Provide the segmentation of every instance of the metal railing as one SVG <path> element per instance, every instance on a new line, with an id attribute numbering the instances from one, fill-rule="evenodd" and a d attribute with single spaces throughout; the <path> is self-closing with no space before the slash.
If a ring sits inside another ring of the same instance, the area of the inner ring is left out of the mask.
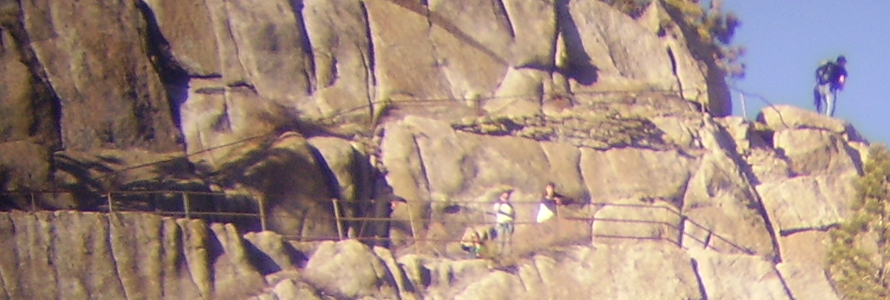
<path id="1" fill-rule="evenodd" d="M 593 239 L 601 238 L 666 241 L 685 249 L 689 249 L 683 243 L 684 237 L 701 244 L 707 249 L 722 251 L 711 242 L 718 240 L 733 250 L 754 255 L 754 251 L 737 243 L 707 227 L 693 220 L 672 206 L 643 203 L 581 202 L 568 205 L 581 208 L 573 211 L 585 211 L 581 216 L 572 216 L 567 214 L 566 206 L 557 206 L 554 218 L 556 222 L 571 221 L 583 222 L 591 230 L 590 234 Z M 245 212 L 208 211 L 204 209 L 195 209 L 195 196 L 201 196 L 224 200 L 232 194 L 214 192 L 159 190 L 150 191 L 119 191 L 107 192 L 102 196 L 104 204 L 97 207 L 98 211 L 111 213 L 128 212 L 142 212 L 168 216 L 176 216 L 188 218 L 241 218 L 254 219 L 259 222 L 261 230 L 268 230 L 268 218 L 264 201 L 257 201 L 257 213 Z M 411 205 L 431 205 L 433 201 L 409 201 L 401 205 L 407 205 L 408 219 L 398 219 L 391 216 L 387 217 L 347 216 L 343 214 L 343 201 L 330 199 L 333 209 L 331 217 L 323 216 L 311 216 L 304 219 L 316 221 L 330 221 L 336 225 L 337 237 L 314 237 L 282 235 L 288 239 L 304 241 L 320 241 L 354 239 L 362 241 L 388 240 L 389 238 L 365 235 L 364 230 L 371 222 L 407 222 L 410 226 L 411 235 L 407 238 L 416 244 L 420 242 L 449 243 L 460 242 L 460 239 L 442 238 L 425 238 L 418 235 L 417 225 L 421 222 L 440 222 L 444 224 L 457 224 L 461 226 L 494 225 L 493 221 L 472 221 L 438 220 L 430 218 L 414 218 Z M 629 236 L 597 234 L 592 227 L 597 222 L 661 226 L 678 232 L 676 237 L 668 237 L 663 234 L 656 236 Z M 641 218 L 616 218 L 596 217 L 596 213 L 606 207 L 621 207 L 639 210 L 648 209 L 663 210 L 678 221 L 671 222 Z M 47 195 L 67 194 L 74 195 L 74 191 L 0 191 L 0 197 L 17 196 L 28 197 L 30 212 L 54 210 L 42 208 L 37 199 Z M 134 209 L 124 201 L 131 196 L 147 196 L 170 201 L 170 198 L 179 198 L 180 205 L 172 206 L 174 210 L 157 209 L 171 206 L 153 204 L 151 209 Z M 449 205 L 470 209 L 472 214 L 486 216 L 486 209 L 475 209 L 490 205 L 490 203 L 477 201 L 449 201 Z M 347 222 L 358 222 L 360 230 L 352 235 L 348 235 L 345 228 Z M 689 225 L 706 232 L 704 238 L 697 237 L 687 231 Z M 538 206 L 540 201 L 510 201 L 515 206 L 530 205 Z M 523 221 L 516 220 L 513 224 L 539 224 L 534 221 Z M 217 208 L 221 205 L 209 205 Z M 368 204 L 375 204 L 372 199 Z M 208 203 L 201 203 L 206 208 Z"/>

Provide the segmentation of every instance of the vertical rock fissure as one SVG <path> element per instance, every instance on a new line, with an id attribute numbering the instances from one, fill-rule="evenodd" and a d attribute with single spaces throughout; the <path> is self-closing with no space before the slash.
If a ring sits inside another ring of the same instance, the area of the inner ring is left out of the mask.
<path id="1" fill-rule="evenodd" d="M 15 285 L 18 289 L 11 292 L 21 295 L 27 295 L 29 291 L 17 287 L 22 287 L 21 280 L 20 276 L 11 277 L 10 279 L 15 280 Z M 18 229 L 16 225 L 15 220 L 10 214 L 5 214 L 4 218 L 8 218 L 8 223 L 10 227 L 7 231 L 14 234 L 18 233 Z M 7 249 L 7 251 L 12 251 L 16 262 L 22 263 L 22 257 L 20 253 L 20 247 L 10 247 L 13 249 Z M 8 295 L 8 299 L 15 299 L 10 293 L 9 286 L 11 285 L 5 281 L 5 276 L 9 274 L 0 274 L 4 279 L 4 292 Z M 14 236 L 9 236 L 13 237 L 14 240 Z M 1 267 L 0 271 L 2 271 Z"/>
<path id="2" fill-rule="evenodd" d="M 3 272 L 3 268 L 0 268 L 0 288 L 2 288 L 5 296 L 6 296 L 6 299 L 16 299 L 10 293 L 9 288 L 10 290 L 10 285 L 6 283 L 5 277 L 8 276 Z M 17 263 L 20 260 L 16 259 Z M 7 251 L 10 249 L 6 249 Z"/>
<path id="3" fill-rule="evenodd" d="M 420 144 L 417 139 L 417 135 L 412 135 L 412 139 L 417 150 L 418 160 L 418 164 L 420 167 L 421 174 L 428 199 L 431 199 L 430 182 L 427 169 L 426 163 L 423 157 L 423 152 Z"/>
<path id="4" fill-rule="evenodd" d="M 511 38 L 515 40 L 516 35 L 515 31 L 515 27 L 510 16 L 505 4 L 504 4 L 503 0 L 494 0 L 494 2 L 498 7 L 498 11 L 494 13 L 500 13 L 506 20 L 507 24 L 507 28 Z"/>
<path id="5" fill-rule="evenodd" d="M 105 224 L 106 228 L 106 232 L 108 235 L 105 239 L 108 248 L 111 255 L 111 261 L 114 271 L 113 275 L 117 280 L 117 282 L 120 286 L 122 292 L 126 299 L 132 299 L 128 292 L 127 288 L 123 282 L 122 273 L 118 264 L 118 259 L 112 239 L 113 232 L 112 231 L 111 219 L 115 214 L 103 214 L 101 220 L 103 220 Z"/>
<path id="6" fill-rule="evenodd" d="M 362 13 L 366 37 L 368 43 L 367 46 L 368 56 L 366 57 L 362 54 L 362 61 L 367 73 L 367 91 L 366 89 L 369 116 L 374 116 L 374 106 L 376 99 L 376 62 L 375 47 L 369 13 L 365 2 L 360 0 L 359 5 Z"/>
<path id="7" fill-rule="evenodd" d="M 685 97 L 683 83 L 681 79 L 679 74 L 678 69 L 677 59 L 673 51 L 670 47 L 666 48 L 667 55 L 670 61 L 671 65 L 671 70 L 673 75 L 677 82 L 679 95 L 682 99 L 686 99 Z M 702 105 L 702 109 L 706 106 Z"/>
<path id="8" fill-rule="evenodd" d="M 793 295 L 793 294 L 784 277 L 778 269 L 777 270 L 775 264 L 773 267 L 773 271 L 776 272 L 781 283 L 784 291 L 790 300 L 797 300 Z"/>
<path id="9" fill-rule="evenodd" d="M 775 256 L 772 262 L 775 263 L 779 263 L 783 261 L 778 240 L 779 238 L 770 218 L 768 213 L 765 208 L 763 201 L 760 195 L 755 190 L 752 195 L 757 212 L 761 215 L 764 221 L 764 226 L 771 238 L 772 246 Z"/>
<path id="10" fill-rule="evenodd" d="M 180 106 L 185 103 L 188 95 L 188 84 L 190 77 L 188 73 L 176 59 L 172 52 L 169 42 L 163 35 L 160 29 L 156 16 L 146 2 L 142 1 L 137 1 L 136 6 L 147 26 L 146 41 L 148 53 L 154 70 L 158 75 L 166 93 L 167 98 L 175 126 L 182 132 L 181 115 Z"/>
<path id="11" fill-rule="evenodd" d="M 206 289 L 202 288 L 201 280 L 198 278 L 197 270 L 193 270 L 193 266 L 200 265 L 194 261 L 198 259 L 193 256 L 200 252 L 197 248 L 192 250 L 193 246 L 189 240 L 194 238 L 187 225 L 187 220 L 186 223 L 181 223 L 177 222 L 175 226 L 179 227 L 178 228 L 180 247 L 177 247 L 177 251 L 180 251 L 180 257 L 184 258 L 186 264 L 184 268 L 187 273 L 188 271 L 189 280 L 204 300 L 210 298 L 210 293 Z M 208 264 L 199 264 L 205 266 L 210 267 Z M 189 256 L 189 252 L 193 253 Z"/>
<path id="12" fill-rule="evenodd" d="M 232 24 L 232 18 L 229 16 L 228 9 L 222 9 L 224 15 L 222 16 L 225 23 L 225 30 L 231 43 L 234 54 L 237 60 L 239 69 L 246 72 L 245 63 L 243 58 L 241 54 L 241 50 L 234 33 L 234 28 Z M 242 85 L 248 87 L 255 91 L 253 84 L 249 83 L 250 78 L 238 78 L 237 82 L 226 83 L 231 87 Z M 250 75 L 246 73 L 245 77 L 249 77 Z M 221 40 L 220 44 L 224 43 Z"/>
<path id="13" fill-rule="evenodd" d="M 319 89 L 319 83 L 315 76 L 317 72 L 315 64 L 315 55 L 307 29 L 304 16 L 302 11 L 304 7 L 303 1 L 288 1 L 291 7 L 291 10 L 297 23 L 297 28 L 300 38 L 300 47 L 301 45 L 305 57 L 310 58 L 305 60 L 303 68 L 302 68 L 304 75 L 309 82 L 306 92 L 310 96 L 315 91 Z"/>
<path id="14" fill-rule="evenodd" d="M 45 252 L 47 256 L 45 259 L 49 266 L 54 271 L 55 291 L 54 289 L 56 299 L 63 299 L 62 290 L 63 292 L 62 282 L 59 269 L 54 263 L 54 262 L 58 261 L 56 254 L 56 247 L 51 246 L 58 243 L 56 238 L 57 234 L 56 230 L 57 226 L 46 226 L 46 238 L 44 246 L 46 248 Z M 33 220 L 36 226 L 41 221 L 39 217 L 35 215 Z"/>
<path id="15" fill-rule="evenodd" d="M 696 280 L 700 294 L 701 294 L 701 300 L 708 300 L 708 295 L 698 266 L 698 262 L 694 259 L 690 260 L 693 271 L 694 275 L 695 273 Z"/>

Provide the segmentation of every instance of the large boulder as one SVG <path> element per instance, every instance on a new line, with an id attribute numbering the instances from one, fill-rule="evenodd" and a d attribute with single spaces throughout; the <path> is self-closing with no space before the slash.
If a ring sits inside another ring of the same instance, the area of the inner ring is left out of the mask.
<path id="1" fill-rule="evenodd" d="M 328 242 L 321 244 L 305 266 L 303 276 L 306 281 L 328 294 L 353 299 L 370 296 L 377 297 L 396 294 L 394 278 L 384 262 L 367 246 L 355 240 L 350 240 L 338 243 Z"/>
<path id="2" fill-rule="evenodd" d="M 59 120 L 63 147 L 74 150 L 91 150 L 101 148 L 123 149 L 137 147 L 158 151 L 172 151 L 181 149 L 179 144 L 180 134 L 175 126 L 165 90 L 150 60 L 145 33 L 147 26 L 134 1 L 79 1 L 74 3 L 56 0 L 22 1 L 23 20 L 30 44 L 51 87 L 60 100 Z M 115 16 L 108 19 L 96 16 Z"/>
<path id="3" fill-rule="evenodd" d="M 781 181 L 762 184 L 756 188 L 763 201 L 764 206 L 778 232 L 786 234 L 801 230 L 816 229 L 825 229 L 840 222 L 846 217 L 851 202 L 855 196 L 854 182 L 857 175 L 841 175 L 804 176 L 791 178 Z"/>
<path id="4" fill-rule="evenodd" d="M 773 139 L 775 148 L 788 159 L 792 174 L 800 175 L 836 175 L 852 173 L 857 174 L 862 174 L 862 162 L 859 151 L 852 148 L 839 134 L 817 129 L 797 129 L 795 130 L 781 130 L 775 133 Z"/>
<path id="5" fill-rule="evenodd" d="M 263 140 L 276 135 L 276 129 L 291 121 L 291 117 L 283 107 L 262 98 L 252 89 L 245 87 L 228 87 L 219 79 L 193 79 L 189 81 L 188 97 L 180 107 L 180 120 L 187 150 L 191 161 L 199 166 L 201 171 L 213 172 L 233 159 L 256 149 Z"/>
<path id="6" fill-rule="evenodd" d="M 764 123 L 770 128 L 776 131 L 784 129 L 797 129 L 808 128 L 825 130 L 843 136 L 846 141 L 862 141 L 862 138 L 852 125 L 848 122 L 843 120 L 832 118 L 816 112 L 789 105 L 774 105 L 763 108 L 757 116 L 758 121 Z"/>
<path id="7" fill-rule="evenodd" d="M 222 183 L 225 189 L 246 190 L 263 207 L 266 217 L 267 229 L 272 230 L 294 239 L 306 238 L 311 239 L 338 237 L 331 198 L 331 190 L 328 179 L 310 145 L 304 137 L 294 132 L 287 132 L 276 138 L 269 140 L 267 144 L 241 155 L 232 158 L 215 173 L 215 180 Z"/>
<path id="8" fill-rule="evenodd" d="M 347 140 L 330 137 L 315 137 L 308 140 L 310 144 L 318 153 L 319 164 L 322 168 L 322 174 L 326 176 L 333 198 L 337 198 L 341 216 L 350 218 L 366 216 L 370 213 L 371 197 L 375 191 L 373 185 L 375 181 L 376 172 L 369 163 L 367 156 Z M 345 233 L 354 237 L 360 230 L 360 221 L 347 221 Z"/>

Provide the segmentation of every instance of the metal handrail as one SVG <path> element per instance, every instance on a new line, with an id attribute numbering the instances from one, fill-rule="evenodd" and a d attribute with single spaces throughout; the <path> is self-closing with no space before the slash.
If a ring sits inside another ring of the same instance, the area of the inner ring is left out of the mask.
<path id="1" fill-rule="evenodd" d="M 138 190 L 136 191 L 113 191 L 105 193 L 107 204 L 106 211 L 111 213 L 120 212 L 144 212 L 162 215 L 182 216 L 186 218 L 199 217 L 249 217 L 259 219 L 262 230 L 267 230 L 267 216 L 262 201 L 259 201 L 259 213 L 191 211 L 189 195 L 229 196 L 233 194 L 221 192 L 187 191 L 177 190 Z M 682 228 L 669 222 L 635 219 L 595 218 L 589 208 L 600 206 L 623 207 L 638 209 L 659 209 L 667 211 L 678 217 L 681 222 L 706 230 L 711 238 L 715 238 L 727 244 L 734 249 L 753 255 L 753 251 L 738 244 L 687 217 L 674 207 L 664 205 L 581 201 L 574 203 L 588 207 L 587 216 L 583 217 L 562 216 L 558 205 L 557 212 L 558 220 L 593 222 L 610 222 L 650 224 L 665 226 L 678 231 L 680 235 L 678 241 L 663 237 L 641 237 L 597 235 L 591 231 L 591 236 L 598 237 L 636 239 L 653 239 L 666 240 L 681 247 L 685 248 L 682 244 L 682 238 L 687 237 L 704 244 L 707 242 L 686 233 Z M 125 210 L 115 209 L 114 195 L 169 195 L 180 194 L 183 205 L 183 211 L 155 211 Z M 295 238 L 303 241 L 312 240 L 342 240 L 346 238 L 342 224 L 347 221 L 374 222 L 410 221 L 412 233 L 410 239 L 416 242 L 422 238 L 417 237 L 417 231 L 414 227 L 414 219 L 409 210 L 409 220 L 392 218 L 372 217 L 350 217 L 342 216 L 340 209 L 340 199 L 331 199 L 334 210 L 333 217 L 315 216 L 303 218 L 309 220 L 320 220 L 336 222 L 338 237 L 326 237 L 284 236 L 288 238 Z M 0 191 L 0 195 L 29 195 L 31 206 L 30 212 L 50 210 L 38 208 L 36 201 L 36 195 L 54 194 L 74 194 L 74 191 L 58 190 L 35 190 L 31 191 L 18 190 Z M 432 221 L 453 224 L 475 225 L 494 224 L 489 221 L 445 221 L 430 219 L 418 219 L 425 222 Z M 453 200 L 449 203 L 478 204 L 490 204 L 484 201 Z M 460 242 L 454 239 L 421 239 L 428 242 Z M 375 240 L 381 238 L 375 237 L 360 236 L 348 238 L 360 240 Z M 514 204 L 540 204 L 540 201 L 510 201 Z M 533 221 L 515 221 L 514 224 L 538 224 Z M 434 203 L 434 201 L 408 201 L 408 205 L 415 203 Z M 704 247 L 715 248 L 711 244 Z M 377 201 L 369 200 L 371 204 Z"/>

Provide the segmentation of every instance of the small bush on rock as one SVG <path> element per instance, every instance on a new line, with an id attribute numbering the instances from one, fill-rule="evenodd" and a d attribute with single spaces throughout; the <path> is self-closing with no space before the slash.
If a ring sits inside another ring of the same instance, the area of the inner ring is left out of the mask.
<path id="1" fill-rule="evenodd" d="M 865 174 L 857 182 L 857 197 L 853 201 L 849 219 L 831 231 L 831 242 L 828 255 L 828 266 L 831 277 L 838 289 L 847 299 L 855 300 L 890 299 L 890 277 L 887 273 L 890 269 L 890 219 L 890 169 L 890 153 L 883 144 L 870 148 L 869 159 L 865 167 Z"/>

